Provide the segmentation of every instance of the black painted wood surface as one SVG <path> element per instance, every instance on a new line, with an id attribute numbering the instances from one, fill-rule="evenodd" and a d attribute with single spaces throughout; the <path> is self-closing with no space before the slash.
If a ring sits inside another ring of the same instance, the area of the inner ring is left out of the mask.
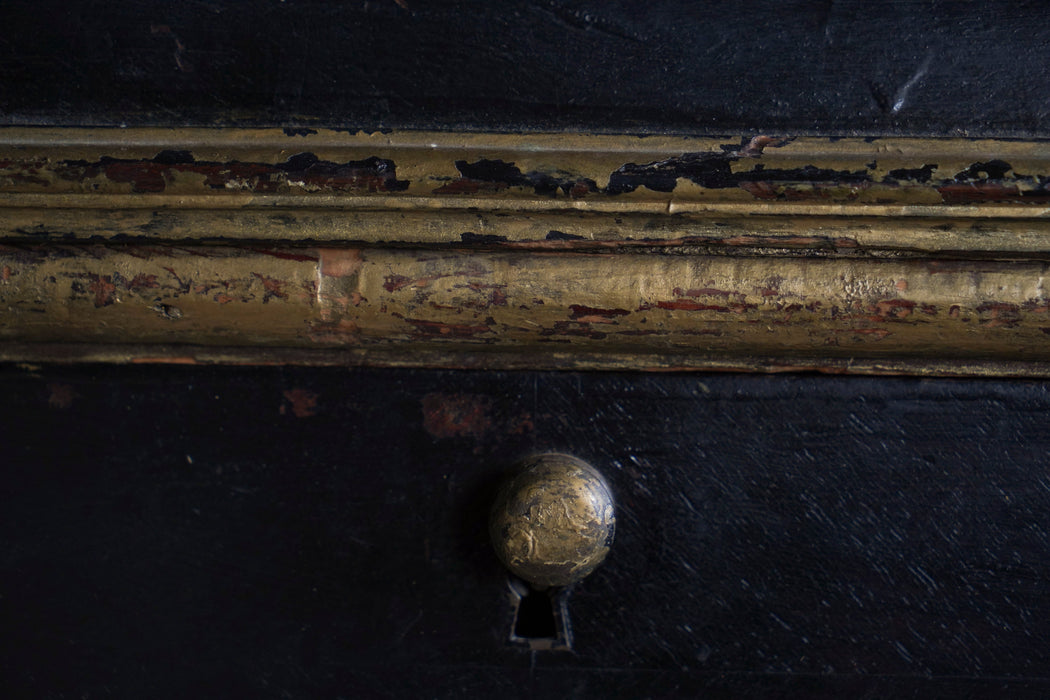
<path id="1" fill-rule="evenodd" d="M 286 127 L 410 128 L 728 133 L 767 131 L 820 134 L 1046 135 L 1050 73 L 1041 67 L 1050 34 L 1044 2 L 992 2 L 825 0 L 772 0 L 701 2 L 686 0 L 586 0 L 352 0 L 344 3 L 303 0 L 112 1 L 10 0 L 0 5 L 0 124 L 153 125 L 255 124 Z"/>
<path id="2" fill-rule="evenodd" d="M 531 697 L 542 696 L 885 697 L 1045 697 L 1050 691 L 1050 536 L 1049 393 L 1045 383 L 786 376 L 481 373 L 284 368 L 102 367 L 5 368 L 0 376 L 0 533 L 0 673 L 8 697 Z M 617 540 L 606 563 L 570 593 L 573 651 L 532 652 L 509 641 L 512 613 L 506 579 L 486 539 L 485 516 L 495 486 L 515 460 L 534 451 L 563 450 L 589 460 L 612 480 L 619 506 Z"/>

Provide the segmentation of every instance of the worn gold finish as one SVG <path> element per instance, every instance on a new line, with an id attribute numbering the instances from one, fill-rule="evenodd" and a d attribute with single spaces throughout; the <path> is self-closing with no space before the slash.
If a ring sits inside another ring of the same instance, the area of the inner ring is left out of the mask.
<path id="1" fill-rule="evenodd" d="M 526 460 L 521 471 L 506 483 L 497 496 L 490 518 L 490 533 L 496 553 L 511 572 L 538 588 L 569 585 L 587 576 L 605 559 L 613 539 L 615 522 L 613 498 L 607 482 L 594 468 L 577 459 L 563 454 L 546 454 Z"/>
<path id="2" fill-rule="evenodd" d="M 852 247 L 933 251 L 1011 251 L 1029 253 L 1050 250 L 1050 233 L 1044 221 L 1050 202 L 1043 178 L 1050 173 L 1050 144 L 1038 141 L 882 138 L 878 139 L 637 137 L 575 134 L 351 133 L 322 130 L 301 137 L 270 129 L 53 129 L 0 127 L 0 238 L 50 240 L 122 239 L 185 240 L 352 241 L 366 243 L 461 243 L 465 233 L 515 244 L 562 248 L 593 244 L 711 242 L 727 245 L 826 245 L 840 239 Z"/>
<path id="3" fill-rule="evenodd" d="M 1050 294 L 1046 288 L 1050 250 L 1050 143 L 953 139 L 684 138 L 565 134 L 285 133 L 279 130 L 0 128 L 0 360 L 271 362 L 397 366 L 784 370 L 945 375 L 1050 376 Z"/>
<path id="4" fill-rule="evenodd" d="M 0 247 L 0 342 L 187 345 L 267 349 L 342 349 L 368 352 L 378 361 L 385 352 L 422 353 L 429 351 L 478 356 L 508 351 L 531 352 L 535 367 L 565 367 L 582 354 L 635 355 L 634 366 L 662 368 L 661 355 L 722 355 L 728 363 L 739 357 L 806 358 L 810 367 L 831 359 L 1002 360 L 1050 362 L 1049 263 L 1041 261 L 933 261 L 922 258 L 808 257 L 793 255 L 743 255 L 570 252 L 557 254 L 460 250 L 426 251 L 368 248 L 116 247 L 51 245 Z"/>

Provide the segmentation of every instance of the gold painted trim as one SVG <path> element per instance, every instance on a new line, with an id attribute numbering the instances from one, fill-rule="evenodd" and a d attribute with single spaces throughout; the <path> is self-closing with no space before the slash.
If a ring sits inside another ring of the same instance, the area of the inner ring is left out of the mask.
<path id="1" fill-rule="evenodd" d="M 684 138 L 559 134 L 347 133 L 322 130 L 302 136 L 276 130 L 0 128 L 0 361 L 110 361 L 267 362 L 499 368 L 797 371 L 921 374 L 935 376 L 1050 376 L 1050 296 L 1044 285 L 1050 260 L 1050 142 L 952 139 Z"/>

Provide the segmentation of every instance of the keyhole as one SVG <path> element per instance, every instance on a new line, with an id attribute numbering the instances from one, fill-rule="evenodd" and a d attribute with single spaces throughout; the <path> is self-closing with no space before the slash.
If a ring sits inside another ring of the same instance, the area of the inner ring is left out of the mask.
<path id="1" fill-rule="evenodd" d="M 553 609 L 553 602 L 548 594 L 531 590 L 519 601 L 514 630 L 515 636 L 525 639 L 555 639 L 557 635 L 556 624 Z"/>
<path id="2" fill-rule="evenodd" d="M 507 480 L 496 496 L 489 520 L 489 532 L 496 554 L 511 573 L 508 580 L 514 617 L 509 636 L 511 643 L 527 645 L 532 650 L 570 649 L 572 643 L 567 604 L 570 588 L 592 572 L 608 554 L 615 528 L 614 503 L 609 485 L 599 472 L 579 459 L 563 454 L 544 454 L 526 460 L 514 476 Z"/>
<path id="3" fill-rule="evenodd" d="M 513 626 L 510 638 L 512 642 L 526 644 L 533 650 L 567 650 L 571 647 L 567 610 L 567 590 L 563 588 L 551 588 L 537 590 L 520 580 L 512 578 L 510 584 L 515 610 Z"/>

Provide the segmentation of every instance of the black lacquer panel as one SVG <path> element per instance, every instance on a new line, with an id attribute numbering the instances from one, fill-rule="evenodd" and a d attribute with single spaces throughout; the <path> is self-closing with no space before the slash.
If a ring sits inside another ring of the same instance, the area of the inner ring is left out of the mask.
<path id="1" fill-rule="evenodd" d="M 279 125 L 293 134 L 310 127 L 560 130 L 709 133 L 776 131 L 830 135 L 890 133 L 975 136 L 1004 135 L 1044 136 L 1050 76 L 1040 65 L 1050 34 L 1043 2 L 810 1 L 696 2 L 678 0 L 618 1 L 514 0 L 353 0 L 345 3 L 304 0 L 211 0 L 206 2 L 11 0 L 0 5 L 0 124 L 129 125 Z"/>
<path id="2" fill-rule="evenodd" d="M 225 694 L 283 697 L 442 696 L 548 693 L 596 696 L 747 695 L 961 697 L 1047 693 L 1050 565 L 1050 438 L 1044 428 L 1050 395 L 1044 383 L 788 376 L 469 373 L 419 371 L 88 366 L 5 370 L 0 377 L 2 480 L 0 518 L 0 666 L 9 686 L 28 696 Z M 573 651 L 532 652 L 509 641 L 513 616 L 506 579 L 486 540 L 485 517 L 495 486 L 516 458 L 539 450 L 566 450 L 590 461 L 612 480 L 619 506 L 617 541 L 607 562 L 568 596 Z"/>

